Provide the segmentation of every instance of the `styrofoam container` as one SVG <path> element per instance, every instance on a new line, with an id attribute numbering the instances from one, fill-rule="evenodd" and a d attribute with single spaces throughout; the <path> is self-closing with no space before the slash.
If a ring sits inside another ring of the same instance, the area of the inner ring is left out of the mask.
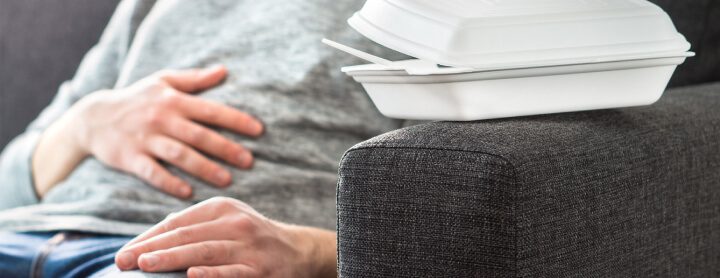
<path id="1" fill-rule="evenodd" d="M 685 56 L 663 58 L 556 66 L 456 73 L 452 74 L 410 75 L 401 70 L 377 70 L 375 65 L 349 67 L 343 69 L 363 86 L 381 113 L 392 118 L 406 119 L 466 121 L 508 117 L 648 105 L 654 103 L 661 97 L 677 65 L 684 62 Z"/>
<path id="2" fill-rule="evenodd" d="M 676 67 L 693 54 L 685 37 L 678 33 L 669 17 L 662 9 L 644 0 L 514 0 L 492 1 L 466 0 L 368 0 L 363 8 L 349 20 L 350 25 L 365 36 L 390 48 L 418 58 L 384 65 L 375 64 L 346 67 L 342 70 L 362 84 L 380 111 L 388 117 L 407 119 L 446 120 L 472 120 L 647 105 L 654 103 L 661 97 Z"/>

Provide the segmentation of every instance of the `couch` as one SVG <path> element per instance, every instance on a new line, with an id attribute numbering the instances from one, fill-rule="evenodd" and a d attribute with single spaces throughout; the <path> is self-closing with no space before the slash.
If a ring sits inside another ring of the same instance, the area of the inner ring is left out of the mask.
<path id="1" fill-rule="evenodd" d="M 470 122 L 434 122 L 409 127 L 373 138 L 348 150 L 341 161 L 337 192 L 339 271 L 341 277 L 720 277 L 720 81 L 720 1 L 655 1 L 670 13 L 680 30 L 688 37 L 698 55 L 680 67 L 664 97 L 653 106 Z"/>
<path id="2" fill-rule="evenodd" d="M 709 0 L 681 1 L 657 0 L 675 20 L 679 30 L 692 42 L 698 55 L 679 68 L 665 97 L 655 106 L 463 123 L 441 122 L 418 125 L 376 137 L 349 150 L 340 164 L 338 191 L 339 270 L 342 277 L 436 277 L 551 276 L 630 277 L 637 276 L 720 277 L 720 95 L 720 2 Z M 71 77 L 84 52 L 97 40 L 117 1 L 71 0 L 64 1 L 0 0 L 0 148 L 27 125 L 54 95 L 60 82 Z"/>

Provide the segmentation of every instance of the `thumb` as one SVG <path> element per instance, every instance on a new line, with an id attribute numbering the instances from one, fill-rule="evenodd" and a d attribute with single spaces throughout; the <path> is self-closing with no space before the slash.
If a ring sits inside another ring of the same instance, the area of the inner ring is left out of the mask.
<path id="1" fill-rule="evenodd" d="M 211 67 L 202 69 L 172 70 L 163 71 L 159 73 L 159 77 L 177 90 L 189 93 L 193 93 L 207 89 L 217 85 L 226 77 L 227 73 L 226 67 L 222 65 L 216 65 Z"/>

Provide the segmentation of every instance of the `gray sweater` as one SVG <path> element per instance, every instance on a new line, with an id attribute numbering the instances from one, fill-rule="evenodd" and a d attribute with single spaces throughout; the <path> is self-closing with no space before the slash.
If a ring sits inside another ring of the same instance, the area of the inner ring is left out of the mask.
<path id="1" fill-rule="evenodd" d="M 338 162 L 345 150 L 364 139 L 400 127 L 400 122 L 382 117 L 358 85 L 339 71 L 339 67 L 360 62 L 319 44 L 320 39 L 325 36 L 343 41 L 391 58 L 402 57 L 372 44 L 348 27 L 344 20 L 361 7 L 363 1 L 312 0 L 223 0 L 201 1 L 161 0 L 126 0 L 121 2 L 98 44 L 86 55 L 74 78 L 61 86 L 55 99 L 29 127 L 4 150 L 0 163 L 0 229 L 14 231 L 74 230 L 92 232 L 135 235 L 173 212 L 214 196 L 229 196 L 246 202 L 269 217 L 283 221 L 332 229 L 335 225 L 335 187 Z M 56 186 L 40 202 L 34 193 L 31 176 L 31 155 L 41 132 L 81 97 L 98 90 L 124 87 L 156 71 L 167 68 L 201 67 L 220 63 L 229 67 L 229 77 L 221 86 L 202 93 L 201 97 L 221 102 L 255 115 L 266 124 L 266 133 L 260 139 L 253 140 L 224 131 L 224 135 L 251 149 L 256 157 L 255 167 L 249 171 L 232 168 L 233 184 L 227 189 L 217 189 L 172 168 L 170 169 L 191 183 L 195 193 L 192 201 L 179 200 L 156 190 L 133 177 L 108 168 L 93 158 L 86 159 L 66 180 Z"/>

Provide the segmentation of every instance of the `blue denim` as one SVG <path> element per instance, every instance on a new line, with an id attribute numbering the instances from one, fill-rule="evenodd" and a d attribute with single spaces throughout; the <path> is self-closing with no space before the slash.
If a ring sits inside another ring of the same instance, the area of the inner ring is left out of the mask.
<path id="1" fill-rule="evenodd" d="M 116 251 L 129 241 L 131 237 L 64 232 L 40 233 L 17 233 L 1 232 L 0 237 L 0 277 L 88 277 L 103 269 L 114 266 L 114 258 Z"/>

